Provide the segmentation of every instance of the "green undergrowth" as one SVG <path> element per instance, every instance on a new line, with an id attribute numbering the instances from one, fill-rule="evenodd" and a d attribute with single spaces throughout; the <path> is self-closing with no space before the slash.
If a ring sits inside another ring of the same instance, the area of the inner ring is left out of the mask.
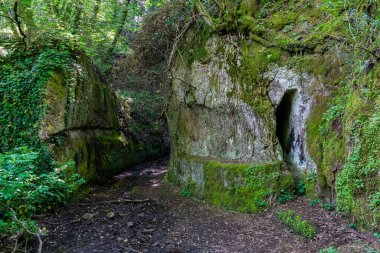
<path id="1" fill-rule="evenodd" d="M 36 225 L 32 219 L 32 215 L 39 214 L 51 210 L 64 203 L 79 186 L 84 183 L 83 179 L 77 174 L 73 173 L 73 163 L 60 164 L 56 164 L 51 157 L 41 150 L 39 151 L 34 151 L 26 147 L 13 149 L 11 152 L 0 154 L 0 234 L 13 234 L 22 231 L 26 234 L 31 233 L 41 234 L 41 230 Z"/>
<path id="2" fill-rule="evenodd" d="M 145 91 L 140 91 L 138 92 L 126 90 L 119 90 L 116 95 L 125 102 L 129 114 L 132 119 L 129 123 L 128 130 L 132 132 L 136 136 L 140 135 L 143 131 L 147 132 L 151 132 L 157 134 L 162 133 L 164 127 L 163 122 L 160 118 L 163 108 L 164 102 L 164 98 L 159 94 L 155 94 L 151 92 Z"/>
<path id="3" fill-rule="evenodd" d="M 354 70 L 355 78 L 344 83 L 323 102 L 316 105 L 310 118 L 307 127 L 309 150 L 318 167 L 318 183 L 323 195 L 328 195 L 333 191 L 336 195 L 336 208 L 340 213 L 350 216 L 362 227 L 379 229 L 380 214 L 379 195 L 380 183 L 378 176 L 380 165 L 380 141 L 378 132 L 380 128 L 380 95 L 378 86 L 379 66 L 375 65 L 370 71 L 364 72 L 358 67 Z M 330 210 L 334 207 L 325 206 Z"/>
<path id="4" fill-rule="evenodd" d="M 66 49 L 45 48 L 40 50 L 35 49 L 24 53 L 20 52 L 15 52 L 1 60 L 0 71 L 0 136 L 6 136 L 7 138 L 0 138 L 0 152 L 6 152 L 17 146 L 40 146 L 38 132 L 40 128 L 40 124 L 44 110 L 45 86 L 52 77 L 54 71 L 59 71 L 66 72 L 70 68 L 69 64 L 71 59 L 70 52 Z"/>
<path id="5" fill-rule="evenodd" d="M 302 216 L 290 210 L 280 210 L 277 214 L 278 219 L 284 224 L 291 228 L 293 231 L 299 234 L 308 239 L 312 239 L 316 236 L 317 232 L 316 226 L 310 222 L 302 218 Z"/>
<path id="6" fill-rule="evenodd" d="M 323 249 L 320 250 L 319 253 L 338 253 L 342 252 L 340 250 L 336 248 L 331 246 L 332 247 L 330 247 Z"/>
<path id="7" fill-rule="evenodd" d="M 54 160 L 52 154 L 39 139 L 39 131 L 41 127 L 41 122 L 45 112 L 46 86 L 56 71 L 63 75 L 71 71 L 70 63 L 73 59 L 69 48 L 62 44 L 61 46 L 45 48 L 31 48 L 27 51 L 13 51 L 5 58 L 0 58 L 0 136 L 5 137 L 0 139 L 0 235 L 8 235 L 21 232 L 25 235 L 30 234 L 41 234 L 41 230 L 36 225 L 31 217 L 36 214 L 40 214 L 51 210 L 61 205 L 70 198 L 73 192 L 84 182 L 79 175 L 74 173 L 74 164 L 70 162 L 61 165 Z"/>
<path id="8" fill-rule="evenodd" d="M 140 151 L 142 160 L 156 158 L 163 154 L 167 153 L 169 149 L 168 144 L 165 140 L 164 136 L 167 126 L 163 117 L 164 103 L 165 103 L 163 95 L 145 91 L 118 90 L 117 95 L 119 100 L 123 101 L 123 105 L 126 113 L 123 117 L 126 121 L 126 127 L 129 133 L 133 135 L 133 140 L 136 140 L 137 145 L 136 156 L 138 157 Z"/>
<path id="9" fill-rule="evenodd" d="M 306 195 L 305 194 L 306 189 L 304 181 L 300 180 L 299 179 L 297 183 L 291 174 L 284 176 L 280 181 L 280 192 L 278 195 L 277 200 L 279 203 L 283 203 L 294 200 L 300 196 Z"/>

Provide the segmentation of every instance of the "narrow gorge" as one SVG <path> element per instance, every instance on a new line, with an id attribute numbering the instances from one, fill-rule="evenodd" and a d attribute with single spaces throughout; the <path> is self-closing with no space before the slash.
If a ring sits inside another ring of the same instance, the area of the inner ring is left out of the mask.
<path id="1" fill-rule="evenodd" d="M 373 0 L 198 0 L 191 1 L 141 0 L 26 1 L 8 0 L 0 4 L 0 253 L 19 252 L 311 252 L 327 253 L 348 252 L 380 252 L 380 3 Z"/>

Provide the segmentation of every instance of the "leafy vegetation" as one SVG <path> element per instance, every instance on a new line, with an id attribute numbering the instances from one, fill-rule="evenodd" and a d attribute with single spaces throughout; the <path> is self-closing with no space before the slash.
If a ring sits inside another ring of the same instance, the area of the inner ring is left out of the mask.
<path id="1" fill-rule="evenodd" d="M 310 200 L 308 204 L 310 204 L 308 205 L 312 207 L 318 205 L 319 205 L 321 201 L 320 199 L 313 199 L 315 200 Z"/>
<path id="2" fill-rule="evenodd" d="M 320 206 L 325 209 L 329 211 L 334 211 L 335 209 L 334 205 L 331 203 L 321 203 Z"/>
<path id="3" fill-rule="evenodd" d="M 321 249 L 319 252 L 320 253 L 340 253 L 340 252 L 337 248 L 333 247 L 329 247 L 325 249 Z"/>
<path id="4" fill-rule="evenodd" d="M 78 174 L 73 174 L 73 163 L 61 164 L 55 164 L 51 157 L 44 152 L 44 150 L 34 151 L 26 147 L 16 148 L 10 152 L 0 154 L 0 234 L 18 233 L 40 233 L 40 229 L 36 225 L 31 218 L 33 215 L 48 211 L 64 203 L 73 192 L 84 182 Z"/>
<path id="5" fill-rule="evenodd" d="M 149 11 L 153 11 L 163 4 L 163 0 L 157 0 L 135 1 L 129 0 L 115 1 L 85 0 L 81 1 L 67 0 L 63 1 L 57 0 L 50 1 L 38 0 L 28 1 L 4 0 L 0 6 L 0 29 L 1 33 L 0 40 L 2 46 L 8 50 L 14 50 L 18 48 L 30 49 L 35 46 L 53 46 L 62 41 L 72 41 L 75 48 L 86 52 L 103 72 L 108 71 L 111 67 L 113 56 L 117 54 L 126 54 L 133 37 L 139 29 L 142 16 Z"/>
<path id="6" fill-rule="evenodd" d="M 280 193 L 277 198 L 277 199 L 279 203 L 283 203 L 296 199 L 297 197 L 305 195 L 305 189 L 306 191 L 305 184 L 302 180 L 299 180 L 296 185 L 295 190 L 289 190 L 293 188 L 288 186 L 287 189 L 280 189 Z M 293 180 L 294 182 L 294 179 Z"/>
<path id="7" fill-rule="evenodd" d="M 41 233 L 31 218 L 35 214 L 47 211 L 62 204 L 83 181 L 74 173 L 71 164 L 57 165 L 39 138 L 40 123 L 45 111 L 45 86 L 55 72 L 69 78 L 74 59 L 80 51 L 86 52 L 104 75 L 109 74 L 108 80 L 117 86 L 123 83 L 133 84 L 135 91 L 119 91 L 119 98 L 125 100 L 126 113 L 132 115 L 127 123 L 131 134 L 143 138 L 143 128 L 155 134 L 160 133 L 165 126 L 157 121 L 162 115 L 165 94 L 159 92 L 171 66 L 166 63 L 174 58 L 175 49 L 180 48 L 179 57 L 184 57 L 191 62 L 209 57 L 205 45 L 212 32 L 232 40 L 231 52 L 227 53 L 230 76 L 244 82 L 243 100 L 253 107 L 262 116 L 270 113 L 273 108 L 266 96 L 268 83 L 263 80 L 262 74 L 272 64 L 287 64 L 303 72 L 309 72 L 326 85 L 327 97 L 313 111 L 308 128 L 309 148 L 318 166 L 318 172 L 297 184 L 296 191 L 281 187 L 278 202 L 284 202 L 314 190 L 314 185 L 318 183 L 322 195 L 335 194 L 336 206 L 316 200 L 310 202 L 311 206 L 318 205 L 330 211 L 336 209 L 343 214 L 356 216 L 359 225 L 379 228 L 380 220 L 380 158 L 380 95 L 379 88 L 380 64 L 380 10 L 378 2 L 373 0 L 269 1 L 219 1 L 173 1 L 166 4 L 161 0 L 134 1 L 130 0 L 111 1 L 89 0 L 78 1 L 72 0 L 32 1 L 5 0 L 0 3 L 0 137 L 0 234 L 17 233 Z M 241 206 L 242 202 L 252 211 L 261 210 L 267 206 L 266 200 L 276 191 L 281 172 L 278 165 L 253 167 L 238 165 L 222 165 L 209 161 L 206 166 L 209 189 L 206 193 L 215 205 L 231 207 Z M 314 238 L 317 228 L 292 211 L 279 211 L 278 216 L 281 221 L 306 238 Z M 235 185 L 221 193 L 215 168 L 224 170 L 231 179 L 236 174 L 247 179 L 247 186 Z M 192 23 L 196 23 L 191 33 L 194 38 L 179 45 L 180 40 Z M 112 79 L 112 74 L 119 76 L 118 68 L 126 67 L 128 78 Z M 196 190 L 183 188 L 182 195 L 189 196 Z M 333 59 L 321 60 L 314 55 L 327 56 L 334 54 Z M 152 88 L 147 92 L 136 91 L 139 86 Z M 156 140 L 148 139 L 154 150 Z M 337 252 L 333 247 L 322 252 Z M 236 65 L 239 49 L 242 57 Z M 195 17 L 203 21 L 195 22 Z"/>
<path id="8" fill-rule="evenodd" d="M 84 181 L 74 172 L 78 170 L 73 163 L 59 164 L 53 159 L 51 152 L 40 138 L 39 134 L 43 117 L 52 108 L 47 108 L 47 85 L 57 74 L 62 78 L 64 87 L 69 95 L 74 93 L 72 82 L 76 71 L 78 71 L 76 58 L 84 52 L 103 74 L 110 72 L 115 57 L 122 57 L 130 54 L 131 43 L 140 29 L 142 17 L 146 14 L 156 10 L 164 1 L 97 1 L 70 1 L 45 1 L 37 0 L 29 1 L 7 0 L 0 3 L 0 137 L 0 160 L 0 235 L 39 235 L 43 232 L 32 219 L 33 215 L 43 213 L 62 205 Z M 120 95 L 125 99 L 133 99 L 133 110 L 128 111 L 134 116 L 130 129 L 136 139 L 143 134 L 150 135 L 143 131 L 144 124 L 149 125 L 153 135 L 162 134 L 163 123 L 157 121 L 162 111 L 163 101 L 161 95 L 156 96 L 154 92 L 144 93 L 131 92 Z M 149 153 L 162 152 L 162 137 L 155 139 L 148 139 L 142 145 L 146 145 Z M 172 30 L 167 36 L 174 36 L 179 27 L 175 27 L 172 15 L 167 14 L 162 26 L 171 26 Z M 171 38 L 164 37 L 162 44 L 168 51 L 170 47 L 166 45 Z M 132 147 L 144 155 L 145 147 Z M 71 108 L 74 102 L 67 96 L 67 106 Z M 145 104 L 149 104 L 149 109 L 145 110 Z M 60 136 L 56 136 L 58 146 Z M 138 39 L 139 43 L 143 43 L 143 39 Z M 166 8 L 169 12 L 173 8 Z M 98 142 L 105 140 L 98 138 Z"/>
<path id="9" fill-rule="evenodd" d="M 187 188 L 182 188 L 181 191 L 182 196 L 186 198 L 192 197 L 190 196 L 192 195 L 190 190 Z"/>
<path id="10" fill-rule="evenodd" d="M 70 67 L 70 52 L 63 46 L 60 48 L 52 48 L 34 49 L 27 53 L 13 52 L 2 63 L 0 67 L 0 129 L 0 135 L 8 138 L 0 138 L 0 152 L 6 152 L 17 146 L 29 146 L 34 147 L 39 145 L 38 131 L 40 128 L 40 122 L 44 112 L 45 86 L 48 81 L 52 78 L 53 71 L 57 71 L 68 72 Z"/>
<path id="11" fill-rule="evenodd" d="M 310 239 L 314 238 L 316 236 L 317 230 L 315 226 L 316 225 L 314 225 L 308 221 L 303 219 L 302 216 L 290 210 L 282 210 L 277 213 L 277 216 L 282 223 L 290 227 L 294 232 L 298 233 L 304 237 Z"/>

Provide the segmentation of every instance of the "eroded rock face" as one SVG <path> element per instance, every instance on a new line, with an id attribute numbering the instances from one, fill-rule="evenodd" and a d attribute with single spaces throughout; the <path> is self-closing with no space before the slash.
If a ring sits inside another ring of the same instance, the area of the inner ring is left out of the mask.
<path id="1" fill-rule="evenodd" d="M 313 99 L 312 94 L 309 93 L 310 89 L 315 83 L 316 81 L 313 76 L 305 74 L 299 75 L 292 70 L 285 67 L 274 67 L 268 71 L 267 75 L 270 80 L 270 83 L 268 96 L 274 108 L 278 109 L 282 100 L 287 92 L 293 92 L 294 96 L 288 109 L 290 112 L 289 126 L 287 140 L 288 150 L 283 146 L 284 153 L 286 153 L 288 161 L 298 170 L 303 170 L 316 171 L 316 166 L 310 155 L 307 147 L 306 128 L 306 122 L 313 104 Z"/>
<path id="2" fill-rule="evenodd" d="M 288 68 L 269 64 L 258 83 L 251 83 L 237 77 L 250 75 L 249 60 L 261 52 L 247 42 L 246 51 L 240 50 L 223 38 L 214 36 L 206 42 L 207 57 L 189 63 L 179 57 L 173 73 L 172 94 L 169 105 L 168 117 L 172 148 L 169 175 L 170 180 L 181 185 L 198 197 L 203 198 L 216 205 L 231 209 L 256 212 L 266 205 L 268 197 L 283 192 L 292 192 L 295 183 L 287 168 L 292 167 L 293 173 L 315 170 L 315 165 L 308 152 L 305 125 L 313 100 L 308 91 L 315 81 L 312 76 L 300 75 Z M 277 138 L 276 125 L 276 112 L 287 92 L 293 92 L 294 96 L 285 111 L 289 113 L 288 128 L 286 135 L 286 146 Z M 229 57 L 230 51 L 235 57 Z M 233 76 L 231 70 L 235 66 Z"/>
<path id="3" fill-rule="evenodd" d="M 237 82 L 232 80 L 228 73 L 229 64 L 223 60 L 223 55 L 214 54 L 208 63 L 194 62 L 190 67 L 185 64 L 178 64 L 174 72 L 173 85 L 173 95 L 170 100 L 169 123 L 173 149 L 174 153 L 206 158 L 233 161 L 264 163 L 275 161 L 281 157 L 279 147 L 272 145 L 273 131 L 269 129 L 265 121 L 242 98 L 244 91 Z M 214 38 L 208 42 L 208 52 L 213 52 L 221 41 Z M 226 52 L 231 49 L 225 48 Z"/>
<path id="4" fill-rule="evenodd" d="M 73 160 L 77 171 L 86 179 L 92 181 L 103 181 L 116 173 L 157 154 L 151 154 L 161 147 L 148 146 L 127 134 L 129 125 L 121 124 L 124 115 L 117 113 L 131 108 L 124 108 L 124 104 L 118 102 L 116 97 L 100 79 L 96 71 L 89 61 L 86 56 L 81 56 L 77 61 L 70 76 L 66 76 L 56 73 L 46 87 L 46 108 L 39 132 L 40 139 L 48 143 L 57 160 L 63 162 Z"/>

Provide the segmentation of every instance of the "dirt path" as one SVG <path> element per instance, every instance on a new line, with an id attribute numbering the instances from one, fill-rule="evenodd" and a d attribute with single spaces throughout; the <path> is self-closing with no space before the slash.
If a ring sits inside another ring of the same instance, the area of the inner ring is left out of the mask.
<path id="1" fill-rule="evenodd" d="M 340 247 L 342 252 L 376 252 L 377 245 L 370 242 L 371 237 L 348 228 L 346 222 L 335 214 L 317 207 L 308 207 L 308 200 L 304 198 L 279 206 L 268 211 L 257 215 L 236 213 L 219 210 L 195 199 L 182 197 L 178 190 L 164 183 L 164 177 L 166 173 L 166 160 L 161 160 L 137 166 L 133 171 L 123 173 L 115 178 L 109 185 L 97 188 L 86 198 L 67 206 L 57 214 L 45 217 L 39 223 L 47 228 L 48 234 L 44 239 L 44 252 L 157 252 L 318 252 L 322 248 L 331 246 Z M 307 219 L 317 225 L 318 235 L 314 240 L 307 240 L 292 232 L 278 221 L 276 214 L 277 210 L 285 208 L 291 209 L 301 214 Z M 111 203 L 119 199 L 136 199 L 149 201 L 138 203 Z"/>

